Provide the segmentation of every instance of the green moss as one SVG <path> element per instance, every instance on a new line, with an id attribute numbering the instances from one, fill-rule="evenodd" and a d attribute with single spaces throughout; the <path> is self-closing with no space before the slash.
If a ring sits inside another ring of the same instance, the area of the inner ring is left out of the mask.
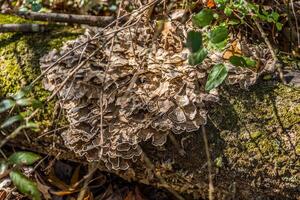
<path id="1" fill-rule="evenodd" d="M 265 81 L 254 86 L 247 91 L 238 89 L 235 87 L 230 87 L 223 91 L 222 98 L 222 108 L 216 107 L 210 111 L 211 117 L 217 125 L 219 130 L 222 130 L 219 137 L 223 143 L 220 152 L 225 155 L 229 168 L 234 167 L 235 170 L 252 174 L 255 182 L 260 182 L 260 184 L 269 184 L 270 187 L 277 182 L 281 182 L 281 187 L 293 187 L 300 184 L 300 175 L 298 170 L 300 165 L 299 155 L 300 151 L 300 106 L 299 101 L 300 97 L 300 93 L 299 89 L 294 88 L 280 84 L 276 84 L 271 81 Z M 257 177 L 258 173 L 263 175 Z"/>
<path id="2" fill-rule="evenodd" d="M 8 15 L 0 14 L 0 24 L 3 24 L 16 23 L 16 24 L 29 22 L 31 21 L 12 15 Z"/>
<path id="3" fill-rule="evenodd" d="M 64 41 L 75 39 L 78 35 L 82 33 L 82 30 L 69 27 L 52 26 L 50 31 L 43 33 L 33 33 L 29 34 L 23 33 L 10 33 L 0 34 L 0 97 L 4 97 L 16 92 L 21 88 L 29 84 L 40 74 L 39 59 L 46 53 L 55 48 L 60 48 L 63 44 Z M 53 115 L 54 102 L 49 102 L 37 117 L 41 124 L 46 126 L 49 125 Z M 30 95 L 43 102 L 49 96 L 49 92 L 43 89 L 41 82 L 38 82 L 33 88 Z M 4 15 L 0 15 L 0 23 L 22 23 L 27 21 L 17 17 Z"/>
<path id="4" fill-rule="evenodd" d="M 256 139 L 257 139 L 264 134 L 260 131 L 256 131 L 256 132 L 251 133 L 251 138 L 255 140 Z"/>

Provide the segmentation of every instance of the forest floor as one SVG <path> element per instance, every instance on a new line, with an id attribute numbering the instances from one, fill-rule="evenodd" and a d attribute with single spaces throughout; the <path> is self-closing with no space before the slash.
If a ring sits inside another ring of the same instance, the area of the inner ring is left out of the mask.
<path id="1" fill-rule="evenodd" d="M 27 176 L 35 180 L 38 189 L 45 199 L 64 200 L 73 200 L 77 199 L 86 200 L 161 200 L 176 199 L 169 191 L 133 181 L 126 181 L 114 174 L 97 170 L 91 172 L 89 165 L 71 160 L 57 159 L 60 155 L 56 157 L 41 154 L 38 162 L 30 167 L 22 166 L 21 171 Z M 259 60 L 251 70 L 260 75 L 259 81 L 286 82 L 285 85 L 298 88 L 300 84 L 300 42 L 298 18 L 300 9 L 300 2 L 294 2 L 291 13 L 285 11 L 285 1 L 276 0 L 276 6 L 272 7 L 273 2 L 261 0 L 256 2 L 267 11 L 258 16 L 262 26 L 256 27 L 256 21 L 251 20 L 252 13 L 241 19 L 239 14 L 245 11 L 232 5 L 227 5 L 226 9 L 218 10 L 217 1 L 209 0 L 207 1 L 196 1 L 201 3 L 193 5 L 189 12 L 198 13 L 203 7 L 216 10 L 214 17 L 218 14 L 217 20 L 225 18 L 224 23 L 234 23 L 234 20 L 225 17 L 232 12 L 239 20 L 246 22 L 239 27 L 231 27 L 230 32 L 237 35 L 242 34 L 247 36 L 245 41 L 251 43 L 258 40 L 265 45 L 261 48 L 268 49 L 270 41 L 272 47 L 268 55 L 263 62 L 267 64 L 267 60 L 275 59 L 274 55 L 280 64 L 272 73 L 265 73 Z M 82 28 L 77 25 L 68 26 L 65 31 L 62 24 L 56 25 L 51 24 L 49 34 L 29 33 L 0 33 L 0 58 L 0 63 L 7 68 L 0 70 L 0 100 L 5 99 L 8 95 L 16 92 L 31 82 L 40 74 L 39 59 L 52 49 L 61 47 L 64 41 L 74 39 L 83 33 Z M 33 11 L 38 8 L 53 12 L 75 14 L 85 14 L 116 17 L 119 4 L 114 1 L 104 1 L 100 4 L 82 4 L 78 1 L 68 4 L 63 1 L 54 1 L 46 6 L 34 1 L 24 4 L 19 1 L 15 3 L 4 3 L 0 0 L 0 6 L 1 10 L 11 9 L 15 6 L 26 11 Z M 11 154 L 23 151 L 24 147 L 18 147 L 8 142 L 0 151 L 3 162 L 0 162 L 0 200 L 9 199 L 28 199 L 28 197 L 20 192 L 9 177 L 4 163 Z M 56 128 L 65 125 L 66 119 L 62 118 L 56 119 L 54 115 L 56 105 L 54 101 L 49 101 L 46 110 L 38 114 L 37 118 L 47 119 L 39 122 L 41 126 Z M 246 60 L 236 42 L 234 41 L 227 50 L 224 59 L 229 60 L 228 55 L 238 57 L 237 65 L 247 65 Z M 36 22 L 9 15 L 0 15 L 0 24 Z M 41 88 L 43 84 L 39 83 L 33 90 L 36 96 L 42 101 L 49 97 L 49 92 Z M 126 9 L 130 10 L 131 1 L 122 1 Z M 161 10 L 154 9 L 153 15 L 159 19 Z M 300 143 L 296 140 L 295 145 L 297 154 L 300 150 Z M 180 194 L 186 199 L 193 199 L 192 195 Z M 7 135 L 8 129 L 0 129 L 2 135 Z M 170 1 L 170 7 L 176 7 L 176 1 Z M 37 45 L 35 40 L 42 40 L 43 46 Z M 5 116 L 0 113 L 0 122 L 4 121 Z M 257 133 L 261 141 L 265 137 L 261 133 Z M 297 117 L 290 120 L 296 123 L 299 118 Z M 166 27 L 159 31 L 169 32 Z M 293 177 L 298 177 L 298 173 L 294 172 Z M 45 22 L 38 22 L 38 24 L 45 24 Z M 293 158 L 297 164 L 299 160 Z M 83 192 L 83 198 L 79 197 Z M 263 140 L 264 144 L 269 142 Z M 275 54 L 271 52 L 275 49 Z M 27 112 L 22 110 L 22 114 Z M 265 150 L 267 155 L 269 150 Z M 291 163 L 291 168 L 295 167 Z"/>

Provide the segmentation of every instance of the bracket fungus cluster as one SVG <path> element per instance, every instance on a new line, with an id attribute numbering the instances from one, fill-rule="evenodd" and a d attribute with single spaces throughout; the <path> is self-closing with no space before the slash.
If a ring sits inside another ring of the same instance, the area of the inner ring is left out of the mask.
<path id="1" fill-rule="evenodd" d="M 79 155 L 84 156 L 90 161 L 103 161 L 109 170 L 127 170 L 132 162 L 138 160 L 142 153 L 141 142 L 150 140 L 154 146 L 161 146 L 166 143 L 168 134 L 176 134 L 192 132 L 198 130 L 200 126 L 206 124 L 207 111 L 205 103 L 218 101 L 218 95 L 207 93 L 204 88 L 212 63 L 223 62 L 220 57 L 213 60 L 211 54 L 201 65 L 193 66 L 188 64 L 188 50 L 185 46 L 186 31 L 190 28 L 188 24 L 182 24 L 175 20 L 170 23 L 168 29 L 163 31 L 158 37 L 155 30 L 146 22 L 141 20 L 133 26 L 109 28 L 104 31 L 100 29 L 88 29 L 85 34 L 73 41 L 67 42 L 62 49 L 52 51 L 41 59 L 41 70 L 45 71 L 65 54 L 70 53 L 48 71 L 44 79 L 44 87 L 50 91 L 55 91 L 60 88 L 57 95 L 62 107 L 66 111 L 66 115 L 69 122 L 69 128 L 62 133 L 66 146 Z M 232 83 L 241 83 L 245 86 L 251 85 L 256 81 L 257 73 L 245 68 L 228 66 L 229 72 L 227 82 Z"/>

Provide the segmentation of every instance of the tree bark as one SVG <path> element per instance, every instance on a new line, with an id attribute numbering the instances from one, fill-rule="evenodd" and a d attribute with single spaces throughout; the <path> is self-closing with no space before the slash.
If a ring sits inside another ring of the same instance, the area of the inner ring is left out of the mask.
<path id="1" fill-rule="evenodd" d="M 261 81 L 247 91 L 234 87 L 223 87 L 221 94 L 221 101 L 217 104 L 211 106 L 209 113 L 209 119 L 206 130 L 210 147 L 209 151 L 212 162 L 212 176 L 215 199 L 295 199 L 299 196 L 300 188 L 300 162 L 299 158 L 300 150 L 300 93 L 299 89 L 283 85 L 274 81 Z M 207 161 L 202 134 L 200 130 L 198 132 L 174 136 L 180 146 L 185 150 L 186 155 L 182 156 L 174 144 L 170 140 L 163 148 L 158 149 L 147 143 L 140 145 L 155 168 L 155 176 L 143 159 L 137 161 L 130 171 L 110 171 L 128 180 L 135 180 L 147 184 L 159 187 L 168 187 L 182 194 L 189 194 L 195 199 L 208 197 L 208 176 Z M 11 34 L 4 34 L 0 36 L 0 96 L 4 96 L 17 90 L 21 85 L 30 83 L 39 73 L 39 58 L 51 49 L 60 47 L 63 41 L 76 37 L 80 31 L 72 29 L 57 29 L 43 34 L 39 33 L 29 35 Z M 41 121 L 43 127 L 42 131 L 26 133 L 30 140 L 23 135 L 11 140 L 9 145 L 49 155 L 56 156 L 60 159 L 67 159 L 85 163 L 84 158 L 75 155 L 66 148 L 60 136 L 61 130 L 45 134 L 45 132 L 58 127 L 51 122 L 58 116 L 54 114 L 55 101 L 45 106 L 40 115 L 35 120 Z M 41 88 L 41 82 L 34 89 L 35 96 L 43 100 L 49 94 Z M 166 183 L 162 184 L 157 175 L 164 179 Z M 0 115 L 0 121 L 4 119 L 6 115 Z M 0 134 L 0 141 L 5 136 Z M 102 170 L 107 170 L 103 165 Z"/>

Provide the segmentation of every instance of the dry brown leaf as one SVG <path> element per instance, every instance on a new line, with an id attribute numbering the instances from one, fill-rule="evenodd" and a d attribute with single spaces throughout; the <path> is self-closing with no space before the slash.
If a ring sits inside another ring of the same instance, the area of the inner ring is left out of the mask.
<path id="1" fill-rule="evenodd" d="M 70 186 L 72 187 L 78 182 L 79 178 L 80 169 L 80 165 L 78 165 L 75 169 L 71 178 L 70 182 Z"/>
<path id="2" fill-rule="evenodd" d="M 35 176 L 35 177 L 37 184 L 38 190 L 42 193 L 43 197 L 47 200 L 51 199 L 51 196 L 49 192 L 50 188 L 50 187 L 45 184 L 41 178 L 41 177 L 36 171 Z"/>
<path id="3" fill-rule="evenodd" d="M 54 186 L 62 190 L 67 190 L 71 187 L 62 181 L 55 175 L 54 170 L 52 167 L 50 173 L 48 177 L 48 181 Z"/>
<path id="4" fill-rule="evenodd" d="M 7 192 L 3 190 L 0 190 L 0 200 L 5 200 L 6 196 L 7 196 Z"/>
<path id="5" fill-rule="evenodd" d="M 125 198 L 123 199 L 126 200 L 136 200 L 136 199 L 132 191 L 129 191 Z"/>

